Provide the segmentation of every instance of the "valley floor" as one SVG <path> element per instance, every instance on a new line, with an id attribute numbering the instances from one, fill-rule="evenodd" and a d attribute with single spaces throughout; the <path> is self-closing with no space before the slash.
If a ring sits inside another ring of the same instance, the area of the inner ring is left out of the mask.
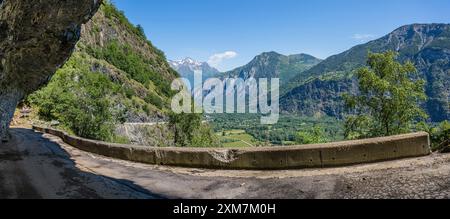
<path id="1" fill-rule="evenodd" d="M 35 132 L 29 129 L 15 128 L 12 131 L 13 138 L 11 142 L 0 146 L 0 198 L 113 198 L 136 199 L 181 198 L 450 198 L 450 154 L 436 154 L 426 157 L 340 168 L 280 171 L 237 171 L 190 169 L 154 166 L 111 159 L 84 152 L 69 146 L 56 137 Z"/>

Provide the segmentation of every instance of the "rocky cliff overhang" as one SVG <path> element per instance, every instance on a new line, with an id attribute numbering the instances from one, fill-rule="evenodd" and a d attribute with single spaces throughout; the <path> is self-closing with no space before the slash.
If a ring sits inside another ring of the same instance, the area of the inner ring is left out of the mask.
<path id="1" fill-rule="evenodd" d="M 0 137 L 3 142 L 7 139 L 7 129 L 19 101 L 48 82 L 57 69 L 63 65 L 72 53 L 76 44 L 80 38 L 81 25 L 87 22 L 97 11 L 103 0 L 0 0 Z"/>

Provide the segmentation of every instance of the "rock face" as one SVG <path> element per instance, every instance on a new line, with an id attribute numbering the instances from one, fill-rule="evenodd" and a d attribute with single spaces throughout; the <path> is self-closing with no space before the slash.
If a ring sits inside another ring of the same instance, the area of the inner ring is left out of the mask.
<path id="1" fill-rule="evenodd" d="M 0 0 L 0 137 L 3 142 L 7 140 L 7 130 L 18 102 L 26 96 L 48 82 L 51 77 L 59 67 L 63 65 L 70 56 L 76 44 L 80 38 L 81 25 L 87 22 L 96 12 L 102 0 L 31 0 L 27 1 L 7 0 Z"/>

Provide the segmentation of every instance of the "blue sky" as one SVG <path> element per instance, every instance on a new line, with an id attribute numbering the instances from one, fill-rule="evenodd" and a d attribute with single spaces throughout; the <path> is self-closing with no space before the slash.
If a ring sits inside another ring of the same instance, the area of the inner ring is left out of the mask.
<path id="1" fill-rule="evenodd" d="M 159 48 L 165 52 L 168 59 L 177 60 L 186 57 L 190 57 L 200 61 L 209 61 L 220 70 L 228 70 L 248 63 L 254 56 L 267 51 L 275 51 L 287 55 L 291 54 L 306 53 L 322 58 L 342 52 L 356 45 L 382 36 L 405 24 L 420 23 L 450 23 L 450 0 L 445 0 L 114 0 L 117 7 L 123 10 L 132 23 L 141 24 L 144 28 L 149 39 Z"/>

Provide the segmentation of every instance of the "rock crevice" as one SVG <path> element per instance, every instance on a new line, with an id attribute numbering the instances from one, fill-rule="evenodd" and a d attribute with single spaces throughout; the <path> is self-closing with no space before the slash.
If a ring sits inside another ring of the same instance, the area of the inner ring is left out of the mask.
<path id="1" fill-rule="evenodd" d="M 72 53 L 80 37 L 81 25 L 87 22 L 97 12 L 102 0 L 31 0 L 27 1 L 7 0 L 0 0 L 0 123 L 0 139 L 6 142 L 8 128 L 18 102 L 26 96 L 48 82 L 57 69 L 65 63 Z"/>

